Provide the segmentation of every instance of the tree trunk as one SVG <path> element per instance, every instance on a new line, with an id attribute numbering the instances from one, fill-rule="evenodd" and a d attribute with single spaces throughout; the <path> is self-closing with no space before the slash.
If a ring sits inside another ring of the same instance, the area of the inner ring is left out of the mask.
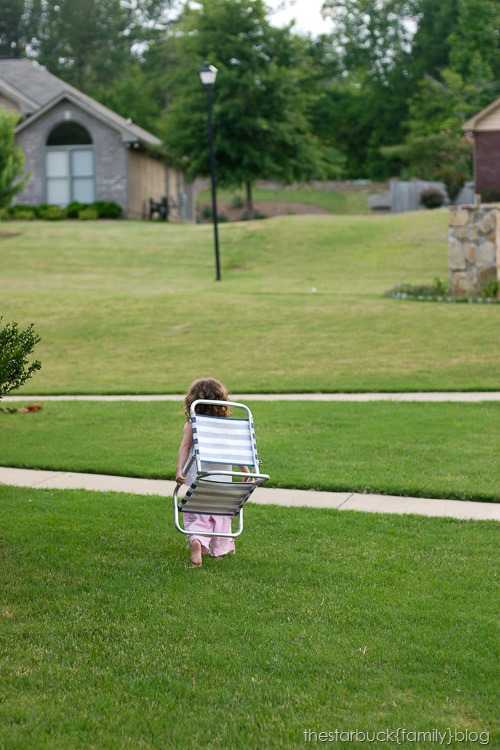
<path id="1" fill-rule="evenodd" d="M 247 213 L 248 219 L 254 219 L 254 211 L 252 191 L 252 182 L 246 182 L 246 197 Z"/>

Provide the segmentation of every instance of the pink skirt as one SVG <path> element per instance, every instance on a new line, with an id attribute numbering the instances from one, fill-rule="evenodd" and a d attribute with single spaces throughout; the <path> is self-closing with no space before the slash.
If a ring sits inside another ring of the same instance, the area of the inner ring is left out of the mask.
<path id="1" fill-rule="evenodd" d="M 210 537 L 197 535 L 196 531 L 212 533 L 229 533 L 231 530 L 231 516 L 219 516 L 205 515 L 190 513 L 184 513 L 184 528 L 192 533 L 188 538 L 189 545 L 196 540 L 200 541 L 203 554 L 209 554 L 214 557 L 218 557 L 226 554 L 230 552 L 235 552 L 235 544 L 234 539 L 225 537 Z"/>

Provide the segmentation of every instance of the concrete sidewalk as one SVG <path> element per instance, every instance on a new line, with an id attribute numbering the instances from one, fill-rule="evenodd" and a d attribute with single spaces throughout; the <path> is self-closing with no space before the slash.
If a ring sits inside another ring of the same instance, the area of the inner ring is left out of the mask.
<path id="1" fill-rule="evenodd" d="M 380 401 L 403 402 L 467 402 L 500 401 L 500 391 L 486 391 L 484 392 L 410 392 L 374 393 L 289 393 L 267 394 L 232 394 L 231 399 L 237 401 L 309 401 L 332 402 L 359 402 Z M 181 394 L 103 395 L 57 395 L 7 396 L 2 398 L 2 402 L 37 401 L 127 401 L 168 401 L 182 403 L 185 394 Z"/>
<path id="2" fill-rule="evenodd" d="M 472 502 L 441 499 L 433 499 L 361 494 L 348 492 L 327 492 L 277 489 L 261 487 L 253 494 L 251 502 L 284 506 L 326 508 L 372 512 L 451 517 L 459 519 L 493 520 L 500 521 L 500 504 L 480 502 Z M 65 489 L 83 489 L 97 491 L 125 492 L 129 494 L 171 496 L 175 486 L 175 482 L 164 480 L 156 480 L 115 476 L 66 472 L 31 470 L 0 467 L 0 484 L 23 487 Z"/>

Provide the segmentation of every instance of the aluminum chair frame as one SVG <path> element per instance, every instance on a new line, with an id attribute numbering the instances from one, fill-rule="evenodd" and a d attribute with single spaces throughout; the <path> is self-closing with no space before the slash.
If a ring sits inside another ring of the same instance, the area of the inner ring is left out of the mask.
<path id="1" fill-rule="evenodd" d="M 235 538 L 243 532 L 243 507 L 257 486 L 268 480 L 270 475 L 262 473 L 259 468 L 261 464 L 257 452 L 253 417 L 250 409 L 244 404 L 237 402 L 198 399 L 190 406 L 190 416 L 193 427 L 194 453 L 183 468 L 185 474 L 196 461 L 197 476 L 183 497 L 179 498 L 180 485 L 176 486 L 173 494 L 175 527 L 181 534 L 190 535 L 194 532 L 187 530 L 180 524 L 180 514 L 186 512 L 198 513 L 202 515 L 229 515 L 234 518 L 238 517 L 238 530 L 225 533 L 217 533 L 196 531 L 196 536 Z M 223 426 L 231 431 L 237 431 L 236 422 L 244 423 L 248 432 L 246 446 L 234 447 L 230 439 L 223 440 L 216 437 L 208 437 L 203 434 L 206 430 L 210 432 L 210 420 L 214 420 L 214 427 Z M 245 410 L 247 419 L 215 417 L 196 413 L 196 407 L 201 404 L 222 405 Z M 202 463 L 207 462 L 253 467 L 253 471 L 248 472 L 211 469 L 207 471 L 202 468 Z M 252 482 L 232 482 L 233 477 L 254 479 Z M 227 481 L 211 480 L 210 476 L 227 477 Z"/>

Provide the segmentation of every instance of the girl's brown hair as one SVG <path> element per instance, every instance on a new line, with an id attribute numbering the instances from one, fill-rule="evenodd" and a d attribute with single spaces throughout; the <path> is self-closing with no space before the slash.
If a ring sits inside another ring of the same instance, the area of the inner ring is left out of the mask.
<path id="1" fill-rule="evenodd" d="M 185 398 L 184 405 L 184 412 L 188 421 L 190 418 L 190 408 L 193 402 L 199 399 L 228 401 L 229 397 L 229 393 L 225 386 L 216 379 L 208 378 L 200 378 L 192 383 Z M 229 406 L 202 404 L 196 412 L 210 416 L 225 417 L 231 417 L 231 411 Z"/>

